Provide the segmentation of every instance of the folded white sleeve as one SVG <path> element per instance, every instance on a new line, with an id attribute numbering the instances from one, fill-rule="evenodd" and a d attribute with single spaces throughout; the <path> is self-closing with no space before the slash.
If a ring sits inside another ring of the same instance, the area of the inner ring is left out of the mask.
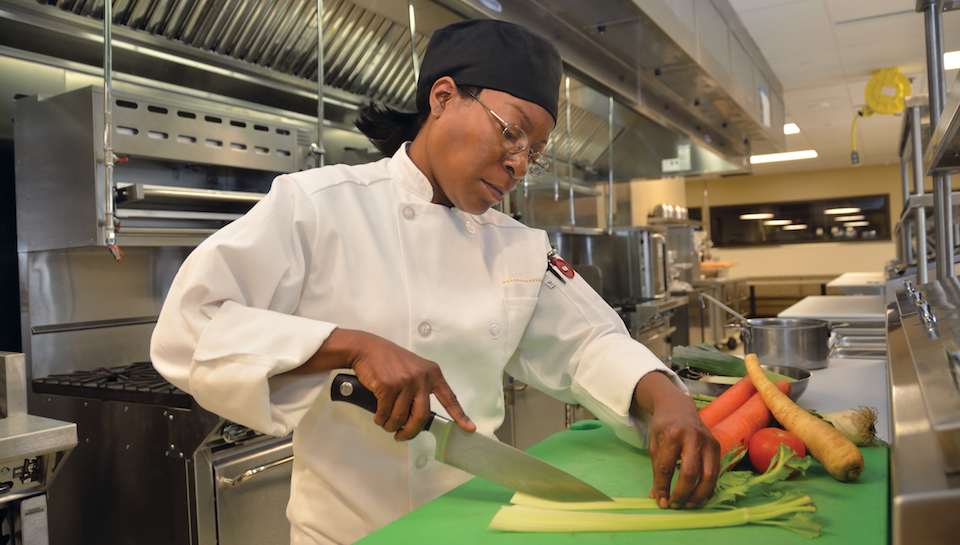
<path id="1" fill-rule="evenodd" d="M 554 288 L 542 283 L 536 308 L 507 370 L 512 376 L 556 398 L 569 403 L 579 403 L 613 429 L 622 440 L 640 448 L 647 448 L 650 415 L 641 410 L 641 418 L 631 417 L 630 410 L 637 382 L 649 372 L 657 371 L 665 373 L 679 389 L 687 391 L 679 378 L 648 349 L 630 336 L 619 316 L 578 274 L 564 284 L 554 281 Z M 547 279 L 555 278 L 547 272 Z"/>
<path id="2" fill-rule="evenodd" d="M 200 405 L 219 416 L 271 435 L 286 435 L 298 424 L 320 392 L 327 375 L 280 375 L 301 365 L 314 354 L 337 325 L 296 315 L 310 257 L 308 253 L 317 230 L 317 212 L 309 198 L 292 178 L 278 176 L 267 196 L 244 216 L 214 234 L 195 249 L 181 267 L 167 295 L 151 341 L 151 358 L 158 371 L 176 386 L 193 395 Z"/>

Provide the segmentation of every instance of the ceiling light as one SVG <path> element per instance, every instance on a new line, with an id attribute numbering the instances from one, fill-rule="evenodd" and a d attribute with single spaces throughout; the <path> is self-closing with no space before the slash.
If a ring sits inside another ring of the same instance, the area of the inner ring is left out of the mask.
<path id="1" fill-rule="evenodd" d="M 767 220 L 763 222 L 764 225 L 771 226 L 778 226 L 789 225 L 793 223 L 793 220 L 777 219 L 772 220 Z"/>
<path id="2" fill-rule="evenodd" d="M 750 156 L 750 164 L 756 164 L 786 161 L 805 159 L 816 158 L 818 155 L 815 150 L 804 150 L 800 151 L 759 155 Z"/>
<path id="3" fill-rule="evenodd" d="M 824 214 L 829 215 L 855 214 L 861 212 L 860 208 L 852 207 L 844 207 L 840 208 L 825 209 Z"/>
<path id="4" fill-rule="evenodd" d="M 960 68 L 960 51 L 953 51 L 944 53 L 943 58 L 944 66 L 944 70 L 950 70 Z"/>
<path id="5" fill-rule="evenodd" d="M 783 130 L 784 134 L 787 135 L 796 134 L 800 132 L 799 126 L 795 123 L 788 123 L 784 125 Z"/>
<path id="6" fill-rule="evenodd" d="M 748 214 L 743 214 L 739 216 L 739 219 L 744 220 L 761 220 L 772 219 L 774 216 L 774 214 L 768 213 L 752 213 Z"/>
<path id="7" fill-rule="evenodd" d="M 806 230 L 809 226 L 805 224 L 792 224 L 794 225 L 788 225 L 781 228 L 784 230 Z"/>
<path id="8" fill-rule="evenodd" d="M 845 228 L 846 227 L 866 227 L 870 225 L 870 221 L 855 221 L 853 222 L 848 222 L 844 223 Z"/>
<path id="9" fill-rule="evenodd" d="M 833 219 L 839 222 L 855 221 L 864 220 L 866 216 L 862 215 L 853 215 L 849 216 L 839 216 Z"/>

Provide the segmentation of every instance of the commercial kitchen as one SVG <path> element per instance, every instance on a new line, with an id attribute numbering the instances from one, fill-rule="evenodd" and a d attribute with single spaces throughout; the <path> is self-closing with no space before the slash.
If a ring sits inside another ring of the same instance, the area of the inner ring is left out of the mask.
<path id="1" fill-rule="evenodd" d="M 290 542 L 286 510 L 293 464 L 293 435 L 273 437 L 210 412 L 158 373 L 150 362 L 150 339 L 175 275 L 195 246 L 257 205 L 278 175 L 338 164 L 359 165 L 384 157 L 354 125 L 360 111 L 371 102 L 413 112 L 420 64 L 434 31 L 467 19 L 494 19 L 521 25 L 553 41 L 564 63 L 556 125 L 542 154 L 550 169 L 541 176 L 525 176 L 496 209 L 546 234 L 554 249 L 619 315 L 630 335 L 677 372 L 674 349 L 701 344 L 735 356 L 757 352 L 762 364 L 802 368 L 810 379 L 797 404 L 822 413 L 866 406 L 876 408 L 878 446 L 861 448 L 867 469 L 856 483 L 836 482 L 818 466 L 792 482 L 817 503 L 823 543 L 955 544 L 960 528 L 960 288 L 955 269 L 960 233 L 950 176 L 960 169 L 960 86 L 956 86 L 960 37 L 960 2 L 945 0 L 128 0 L 0 0 L 0 470 L 0 543 L 234 545 Z M 652 481 L 649 454 L 621 441 L 584 406 L 557 400 L 504 373 L 499 441 L 549 462 L 615 497 L 647 497 Z M 373 533 L 360 543 L 539 542 L 656 543 L 806 541 L 783 529 L 763 526 L 642 532 L 515 534 L 486 529 L 513 491 L 478 477 Z M 565 279 L 549 266 L 543 286 Z M 683 379 L 694 392 L 701 381 Z"/>

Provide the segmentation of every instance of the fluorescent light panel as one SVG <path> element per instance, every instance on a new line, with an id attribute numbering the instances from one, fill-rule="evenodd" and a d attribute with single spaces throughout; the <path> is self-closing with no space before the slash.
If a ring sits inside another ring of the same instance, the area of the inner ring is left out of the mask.
<path id="1" fill-rule="evenodd" d="M 789 135 L 796 134 L 801 132 L 797 124 L 795 123 L 786 123 L 783 128 L 784 135 Z"/>
<path id="2" fill-rule="evenodd" d="M 771 213 L 751 213 L 749 214 L 743 214 L 739 216 L 739 219 L 744 220 L 763 220 L 772 219 L 775 215 Z"/>
<path id="3" fill-rule="evenodd" d="M 835 221 L 841 222 L 856 221 L 865 220 L 865 215 L 851 215 L 849 216 L 839 216 L 835 218 L 834 217 Z"/>
<path id="4" fill-rule="evenodd" d="M 944 65 L 944 70 L 950 70 L 960 68 L 960 51 L 953 51 L 944 53 L 943 57 Z"/>
<path id="5" fill-rule="evenodd" d="M 844 207 L 840 208 L 825 209 L 824 214 L 829 215 L 855 214 L 861 212 L 860 208 L 852 207 Z"/>
<path id="6" fill-rule="evenodd" d="M 795 224 L 793 225 L 788 225 L 781 228 L 784 230 L 805 230 L 809 227 L 805 224 Z"/>
<path id="7" fill-rule="evenodd" d="M 771 226 L 781 226 L 793 224 L 793 220 L 777 219 L 767 220 L 763 222 L 764 225 Z"/>
<path id="8" fill-rule="evenodd" d="M 846 227 L 866 227 L 870 225 L 870 221 L 854 221 L 852 222 L 847 222 L 843 224 Z"/>
<path id="9" fill-rule="evenodd" d="M 751 164 L 757 164 L 788 161 L 815 158 L 819 156 L 815 150 L 803 150 L 801 151 L 787 152 L 762 155 L 755 155 L 750 157 Z"/>

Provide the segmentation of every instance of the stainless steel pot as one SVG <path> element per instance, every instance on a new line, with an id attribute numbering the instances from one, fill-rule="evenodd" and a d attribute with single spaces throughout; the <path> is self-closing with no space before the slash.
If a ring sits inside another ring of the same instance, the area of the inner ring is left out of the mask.
<path id="1" fill-rule="evenodd" d="M 829 349 L 828 342 L 831 330 L 831 323 L 823 320 L 790 318 L 753 318 L 743 325 L 733 324 L 726 327 L 741 330 L 746 354 L 755 353 L 761 364 L 794 367 L 810 370 L 825 368 L 829 363 Z"/>

